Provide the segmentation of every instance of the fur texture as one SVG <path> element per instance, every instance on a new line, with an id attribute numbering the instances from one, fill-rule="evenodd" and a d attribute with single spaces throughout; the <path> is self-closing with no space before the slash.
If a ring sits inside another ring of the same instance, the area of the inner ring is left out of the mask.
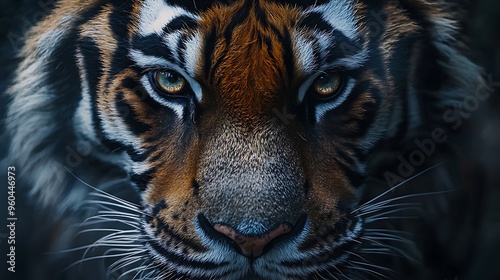
<path id="1" fill-rule="evenodd" d="M 395 146 L 403 154 L 417 136 L 429 135 L 438 129 L 448 136 L 447 122 L 460 114 L 442 115 L 484 86 L 480 69 L 463 55 L 457 37 L 457 22 L 450 6 L 442 1 L 266 1 L 260 0 L 220 1 L 210 4 L 205 1 L 80 1 L 60 0 L 50 15 L 28 32 L 16 76 L 8 92 L 12 100 L 8 109 L 8 129 L 11 139 L 9 158 L 23 169 L 20 175 L 34 202 L 58 217 L 81 218 L 111 204 L 122 223 L 131 227 L 103 237 L 106 246 L 125 251 L 124 255 L 113 253 L 110 271 L 119 276 L 105 275 L 101 278 L 144 279 L 329 279 L 394 276 L 388 269 L 402 270 L 408 267 L 383 258 L 378 261 L 370 256 L 398 254 L 424 262 L 426 252 L 413 256 L 402 247 L 387 245 L 384 241 L 411 242 L 378 220 L 408 208 L 404 196 L 390 200 L 385 193 L 389 186 L 368 180 L 383 175 L 381 159 Z M 294 229 L 265 248 L 264 254 L 247 258 L 229 238 L 213 229 L 220 224 L 246 237 L 264 236 L 282 224 Z M 161 91 L 157 77 L 167 72 L 180 78 L 186 85 L 178 95 Z M 316 83 L 339 76 L 342 85 L 327 98 L 314 91 Z M 127 196 L 140 197 L 140 206 L 112 196 L 117 182 L 129 191 Z M 450 183 L 427 189 L 416 186 L 409 194 L 435 193 L 450 187 Z M 433 165 L 433 159 L 418 165 L 421 170 Z M 434 160 L 446 157 L 447 153 L 431 153 Z M 110 222 L 110 217 L 100 214 L 99 222 Z M 432 269 L 414 277 L 422 277 L 432 275 Z M 91 200 L 97 192 L 100 201 Z M 122 242 L 131 244 L 128 252 Z M 101 246 L 98 241 L 88 248 Z"/>

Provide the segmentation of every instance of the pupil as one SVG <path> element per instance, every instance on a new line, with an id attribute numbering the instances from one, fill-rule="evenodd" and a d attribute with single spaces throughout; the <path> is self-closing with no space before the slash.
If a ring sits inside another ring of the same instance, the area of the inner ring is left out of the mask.
<path id="1" fill-rule="evenodd" d="M 170 84 L 177 84 L 179 80 L 179 77 L 176 75 L 170 72 L 166 72 L 167 80 Z"/>
<path id="2" fill-rule="evenodd" d="M 335 87 L 336 81 L 333 77 L 324 77 L 322 80 L 323 87 L 329 89 L 333 89 Z"/>
<path id="3" fill-rule="evenodd" d="M 319 89 L 320 89 L 323 91 L 327 92 L 335 90 L 337 85 L 338 81 L 335 76 L 325 75 L 320 77 L 319 76 L 318 84 L 317 84 Z"/>

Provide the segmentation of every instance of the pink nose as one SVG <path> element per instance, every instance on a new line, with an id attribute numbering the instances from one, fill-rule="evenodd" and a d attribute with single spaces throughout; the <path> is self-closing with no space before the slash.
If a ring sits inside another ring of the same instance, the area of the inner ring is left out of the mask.
<path id="1" fill-rule="evenodd" d="M 282 235 L 291 231 L 291 227 L 285 224 L 281 224 L 273 230 L 263 235 L 259 236 L 246 236 L 238 233 L 230 227 L 225 225 L 216 224 L 214 227 L 216 231 L 217 231 L 227 236 L 233 240 L 238 246 L 241 250 L 242 254 L 246 256 L 255 258 L 261 256 L 263 252 L 264 247 L 268 244 L 274 239 Z"/>

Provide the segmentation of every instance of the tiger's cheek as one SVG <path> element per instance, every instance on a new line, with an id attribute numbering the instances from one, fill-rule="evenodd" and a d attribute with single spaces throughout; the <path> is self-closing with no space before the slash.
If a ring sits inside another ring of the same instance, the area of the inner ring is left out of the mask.
<path id="1" fill-rule="evenodd" d="M 190 163 L 183 167 L 176 163 L 165 163 L 155 174 L 143 199 L 144 203 L 148 209 L 146 212 L 153 216 L 154 219 L 158 219 L 164 222 L 171 230 L 179 235 L 192 240 L 197 240 L 194 224 L 199 210 L 199 201 L 197 195 L 197 187 L 193 181 L 193 175 L 190 171 Z M 160 211 L 153 210 L 165 202 L 165 207 Z"/>
<path id="2" fill-rule="evenodd" d="M 198 152 L 198 140 L 185 124 L 176 118 L 175 113 L 163 108 L 149 96 L 139 82 L 138 73 L 128 68 L 117 75 L 102 98 L 102 106 L 109 127 L 119 127 L 123 125 L 129 131 L 128 140 L 133 138 L 135 146 L 126 150 L 131 159 L 129 170 L 132 181 L 141 192 L 145 209 L 146 221 L 154 231 L 158 230 L 158 237 L 164 237 L 160 225 L 168 225 L 169 230 L 190 239 L 195 239 L 194 223 L 190 222 L 195 220 L 198 208 L 197 188 L 193 180 L 196 169 L 196 156 Z"/>
<path id="3" fill-rule="evenodd" d="M 354 207 L 356 200 L 356 189 L 352 184 L 337 162 L 325 156 L 316 155 L 311 159 L 308 171 L 307 208 L 307 213 L 311 220 L 312 226 L 312 232 L 316 235 L 320 235 L 329 230 L 338 221 L 347 214 L 343 206 Z"/>

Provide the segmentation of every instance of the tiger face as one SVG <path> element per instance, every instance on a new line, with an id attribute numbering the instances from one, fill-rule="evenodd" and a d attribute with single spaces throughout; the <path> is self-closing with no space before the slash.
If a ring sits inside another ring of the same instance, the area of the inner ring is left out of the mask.
<path id="1" fill-rule="evenodd" d="M 51 15 L 34 28 L 28 38 L 16 81 L 11 90 L 14 100 L 10 110 L 10 120 L 21 122 L 29 116 L 18 105 L 32 97 L 47 114 L 35 121 L 40 125 L 49 118 L 62 117 L 52 132 L 30 131 L 49 138 L 57 131 L 71 131 L 65 141 L 84 141 L 94 146 L 92 157 L 121 166 L 130 175 L 130 183 L 141 196 L 140 237 L 137 242 L 146 249 L 156 276 L 171 279 L 306 279 L 315 275 L 335 276 L 362 245 L 363 216 L 359 214 L 359 195 L 364 186 L 367 163 L 377 145 L 386 140 L 404 136 L 428 119 L 420 113 L 430 108 L 442 108 L 442 99 L 452 98 L 439 93 L 442 89 L 464 85 L 473 78 L 448 65 L 468 64 L 467 60 L 449 61 L 457 53 L 453 47 L 453 21 L 442 5 L 423 1 L 265 1 L 261 0 L 215 1 L 68 1 L 60 2 Z M 53 174 L 32 181 L 33 193 L 42 193 L 48 181 L 67 182 Z M 13 141 L 12 150 L 22 155 L 35 154 L 36 144 Z M 27 132 L 14 126 L 10 128 L 14 139 L 21 139 Z M 90 176 L 105 176 L 106 170 L 93 170 Z M 43 172 L 50 174 L 50 167 L 45 166 Z M 49 196 L 41 195 L 51 204 Z M 35 74 L 39 79 L 26 78 Z"/>

